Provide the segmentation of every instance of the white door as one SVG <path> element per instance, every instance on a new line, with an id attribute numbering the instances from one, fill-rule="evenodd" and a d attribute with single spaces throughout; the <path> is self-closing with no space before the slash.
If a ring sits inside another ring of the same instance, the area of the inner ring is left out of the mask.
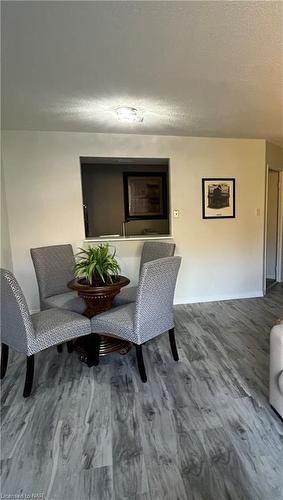
<path id="1" fill-rule="evenodd" d="M 267 211 L 267 231 L 266 254 L 266 278 L 270 280 L 276 280 L 277 252 L 278 240 L 277 242 L 278 234 L 278 219 L 279 197 L 279 172 L 272 170 L 268 170 L 268 188 Z"/>

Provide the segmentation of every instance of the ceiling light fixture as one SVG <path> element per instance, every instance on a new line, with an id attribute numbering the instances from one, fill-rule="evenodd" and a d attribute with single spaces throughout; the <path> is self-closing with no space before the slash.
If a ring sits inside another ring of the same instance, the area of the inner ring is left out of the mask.
<path id="1" fill-rule="evenodd" d="M 119 121 L 131 123 L 138 122 L 143 122 L 143 116 L 139 113 L 137 109 L 132 107 L 120 107 L 115 110 Z"/>

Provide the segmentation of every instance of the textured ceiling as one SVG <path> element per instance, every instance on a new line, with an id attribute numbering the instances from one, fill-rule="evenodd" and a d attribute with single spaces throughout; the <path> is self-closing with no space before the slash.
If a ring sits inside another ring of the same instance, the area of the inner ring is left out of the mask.
<path id="1" fill-rule="evenodd" d="M 56 1 L 16 2 L 2 2 L 3 44 L 2 72 L 3 114 L 3 127 L 9 129 L 83 131 L 233 137 L 267 138 L 281 142 L 283 138 L 282 24 L 283 6 L 281 2 L 234 1 L 152 2 L 116 1 L 112 2 Z M 130 125 L 118 122 L 113 109 L 125 105 L 138 107 L 144 114 L 144 122 Z"/>

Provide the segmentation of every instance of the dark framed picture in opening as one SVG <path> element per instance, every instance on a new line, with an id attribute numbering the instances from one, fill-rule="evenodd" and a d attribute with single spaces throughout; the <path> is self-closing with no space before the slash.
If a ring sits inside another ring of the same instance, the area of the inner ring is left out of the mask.
<path id="1" fill-rule="evenodd" d="M 215 218 L 235 218 L 235 178 L 202 178 L 202 210 L 204 219 Z"/>
<path id="2" fill-rule="evenodd" d="M 163 219 L 168 217 L 167 200 L 167 175 L 163 172 L 151 173 L 133 172 L 123 172 L 124 190 L 125 221 L 134 220 L 157 219 Z"/>

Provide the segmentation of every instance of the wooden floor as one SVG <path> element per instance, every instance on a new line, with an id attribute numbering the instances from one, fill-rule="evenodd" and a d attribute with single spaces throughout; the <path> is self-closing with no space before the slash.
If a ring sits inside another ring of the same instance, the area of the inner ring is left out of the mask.
<path id="1" fill-rule="evenodd" d="M 134 350 L 124 357 L 117 354 L 103 359 L 99 367 L 89 369 L 79 362 L 76 354 L 58 354 L 54 348 L 37 356 L 36 381 L 32 397 L 26 400 L 21 397 L 24 374 L 24 363 L 21 356 L 14 355 L 2 387 L 2 495 L 9 494 L 40 495 L 47 500 L 223 500 L 283 500 L 283 424 L 268 405 L 269 331 L 276 319 L 283 316 L 283 287 L 277 284 L 265 298 L 176 306 L 176 329 L 180 358 L 179 364 L 171 359 L 167 334 L 150 342 L 144 350 L 149 382 L 144 385 L 140 382 L 135 363 Z"/>

